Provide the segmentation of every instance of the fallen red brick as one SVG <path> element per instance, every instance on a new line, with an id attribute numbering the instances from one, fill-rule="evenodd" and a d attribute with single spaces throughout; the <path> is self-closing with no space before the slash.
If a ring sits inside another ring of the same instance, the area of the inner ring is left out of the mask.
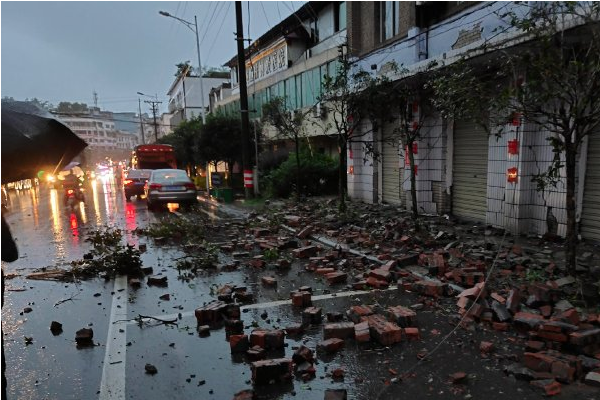
<path id="1" fill-rule="evenodd" d="M 256 385 L 266 385 L 273 381 L 278 382 L 288 381 L 292 379 L 293 363 L 291 359 L 283 358 L 275 359 L 256 361 L 251 364 L 252 376 L 253 383 Z"/>
<path id="2" fill-rule="evenodd" d="M 371 336 L 381 344 L 387 346 L 401 341 L 402 334 L 402 330 L 399 326 L 394 323 L 388 321 L 383 317 L 379 315 L 374 315 L 367 317 L 369 324 L 370 332 Z"/>
<path id="3" fill-rule="evenodd" d="M 490 354 L 493 350 L 494 348 L 494 344 L 491 342 L 486 341 L 482 341 L 481 343 L 480 341 L 480 352 L 484 354 Z"/>
<path id="4" fill-rule="evenodd" d="M 535 380 L 530 382 L 531 385 L 540 389 L 547 396 L 551 396 L 560 394 L 561 390 L 561 384 L 552 379 L 545 379 L 543 380 Z"/>
<path id="5" fill-rule="evenodd" d="M 327 280 L 329 285 L 344 283 L 347 281 L 347 274 L 343 272 L 336 271 L 336 272 L 327 273 L 325 276 L 326 280 Z"/>
<path id="6" fill-rule="evenodd" d="M 249 343 L 248 336 L 243 334 L 241 335 L 230 335 L 229 338 L 231 353 L 236 353 L 247 352 L 249 348 Z"/>
<path id="7" fill-rule="evenodd" d="M 323 330 L 323 335 L 324 339 L 336 338 L 343 339 L 354 338 L 354 322 L 340 322 L 336 323 L 325 324 Z"/>
<path id="8" fill-rule="evenodd" d="M 386 315 L 389 320 L 397 324 L 402 327 L 412 327 L 416 326 L 416 312 L 408 308 L 401 306 L 393 306 L 386 309 Z"/>
<path id="9" fill-rule="evenodd" d="M 403 329 L 406 337 L 409 341 L 420 340 L 421 338 L 419 329 L 415 327 L 407 327 Z"/>
<path id="10" fill-rule="evenodd" d="M 369 325 L 367 321 L 366 321 L 355 324 L 354 327 L 355 332 L 354 334 L 355 340 L 359 342 L 369 342 L 370 340 L 370 334 Z"/>
<path id="11" fill-rule="evenodd" d="M 263 285 L 268 286 L 277 286 L 277 281 L 274 277 L 270 276 L 263 276 L 261 279 Z"/>
<path id="12" fill-rule="evenodd" d="M 317 348 L 317 350 L 332 353 L 337 351 L 344 347 L 344 340 L 336 338 L 331 338 L 318 343 Z"/>
<path id="13" fill-rule="evenodd" d="M 298 292 L 292 292 L 291 295 L 292 301 L 292 305 L 296 307 L 303 307 L 301 308 L 309 307 L 312 305 L 311 294 L 310 292 L 300 291 Z"/>

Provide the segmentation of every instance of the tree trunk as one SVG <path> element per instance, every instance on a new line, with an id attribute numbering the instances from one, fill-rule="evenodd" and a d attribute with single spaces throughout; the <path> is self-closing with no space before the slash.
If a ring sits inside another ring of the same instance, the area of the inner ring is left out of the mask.
<path id="1" fill-rule="evenodd" d="M 346 212 L 346 205 L 345 201 L 346 195 L 346 184 L 347 176 L 346 172 L 347 166 L 347 142 L 342 138 L 340 136 L 338 140 L 339 144 L 339 165 L 338 186 L 339 212 Z"/>
<path id="2" fill-rule="evenodd" d="M 566 264 L 568 271 L 571 275 L 575 275 L 576 263 L 577 239 L 576 204 L 575 193 L 575 178 L 576 162 L 577 146 L 567 141 L 565 151 L 566 175 L 566 199 L 567 219 L 566 242 Z"/>
<path id="3" fill-rule="evenodd" d="M 410 189 L 411 195 L 412 209 L 412 213 L 413 219 L 418 219 L 418 207 L 416 189 L 416 181 L 415 168 L 414 155 L 412 151 L 414 141 L 410 139 L 407 143 L 407 154 L 409 158 L 410 174 L 411 187 Z"/>

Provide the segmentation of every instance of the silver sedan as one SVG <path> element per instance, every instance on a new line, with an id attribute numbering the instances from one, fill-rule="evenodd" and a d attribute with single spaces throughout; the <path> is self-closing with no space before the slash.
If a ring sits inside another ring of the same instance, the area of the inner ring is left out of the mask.
<path id="1" fill-rule="evenodd" d="M 194 184 L 187 175 L 184 170 L 172 169 L 160 169 L 153 170 L 148 180 L 145 185 L 144 190 L 147 200 L 148 209 L 153 209 L 157 206 L 168 203 L 179 203 L 179 205 L 189 205 L 197 203 L 197 192 Z"/>

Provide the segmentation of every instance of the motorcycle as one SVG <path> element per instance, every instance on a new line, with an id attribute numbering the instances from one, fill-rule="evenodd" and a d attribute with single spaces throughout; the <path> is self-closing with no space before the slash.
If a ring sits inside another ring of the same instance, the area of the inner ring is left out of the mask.
<path id="1" fill-rule="evenodd" d="M 65 188 L 64 200 L 64 204 L 72 208 L 76 206 L 80 202 L 84 202 L 84 195 L 82 187 L 73 187 L 69 188 Z"/>

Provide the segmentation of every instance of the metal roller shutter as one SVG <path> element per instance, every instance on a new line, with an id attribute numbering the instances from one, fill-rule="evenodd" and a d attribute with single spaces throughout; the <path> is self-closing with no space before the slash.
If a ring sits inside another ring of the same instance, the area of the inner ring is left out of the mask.
<path id="1" fill-rule="evenodd" d="M 393 140 L 393 124 L 386 124 L 383 129 L 382 160 L 382 199 L 384 203 L 395 204 L 401 204 L 401 182 L 403 170 L 400 169 L 399 142 L 397 136 Z"/>
<path id="2" fill-rule="evenodd" d="M 453 176 L 452 193 L 452 213 L 459 217 L 480 222 L 486 222 L 487 200 L 487 175 L 488 153 L 488 135 L 482 128 L 471 122 L 461 121 L 455 123 L 454 132 Z"/>
<path id="3" fill-rule="evenodd" d="M 583 238 L 600 241 L 600 139 L 599 134 L 589 136 L 587 160 L 583 200 L 582 217 L 580 221 L 581 227 L 581 234 Z"/>

